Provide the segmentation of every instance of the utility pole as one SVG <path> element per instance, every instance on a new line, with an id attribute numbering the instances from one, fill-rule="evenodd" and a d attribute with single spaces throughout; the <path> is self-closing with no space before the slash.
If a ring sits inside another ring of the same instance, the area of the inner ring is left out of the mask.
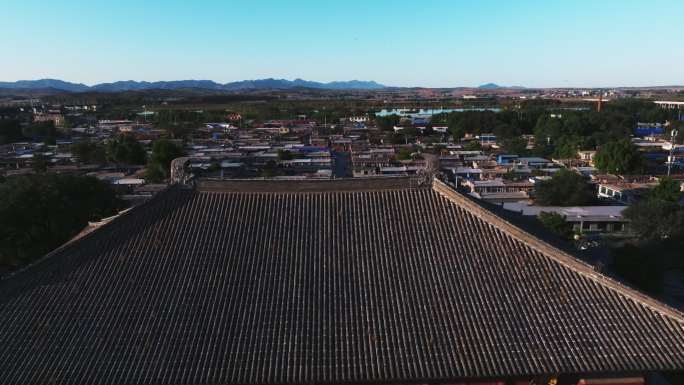
<path id="1" fill-rule="evenodd" d="M 673 155 L 675 147 L 675 141 L 677 134 L 678 136 L 678 130 L 674 128 L 671 132 L 671 140 L 670 144 L 671 146 L 669 155 L 668 160 L 668 169 L 667 174 L 669 177 L 671 173 L 671 169 L 673 161 Z"/>

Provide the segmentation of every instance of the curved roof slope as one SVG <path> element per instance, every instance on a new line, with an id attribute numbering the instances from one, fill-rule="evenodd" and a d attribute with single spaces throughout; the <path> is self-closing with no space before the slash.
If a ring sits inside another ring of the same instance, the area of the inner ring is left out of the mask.
<path id="1" fill-rule="evenodd" d="M 634 371 L 684 368 L 684 323 L 679 313 L 572 264 L 531 243 L 514 237 L 495 220 L 490 223 L 474 209 L 451 198 L 438 181 L 431 187 L 308 190 L 296 193 L 209 189 L 189 190 L 175 187 L 0 283 L 0 384 L 29 383 L 74 384 L 256 384 L 412 381 L 549 373 Z"/>

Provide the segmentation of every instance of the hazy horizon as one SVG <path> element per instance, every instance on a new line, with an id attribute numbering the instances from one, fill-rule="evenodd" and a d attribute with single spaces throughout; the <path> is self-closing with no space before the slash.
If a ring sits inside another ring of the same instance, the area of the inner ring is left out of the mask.
<path id="1" fill-rule="evenodd" d="M 236 79 L 225 82 L 221 82 L 210 79 L 165 79 L 161 80 L 131 79 L 122 79 L 106 82 L 88 83 L 74 80 L 46 77 L 40 77 L 32 79 L 22 79 L 10 80 L 0 79 L 0 83 L 6 82 L 10 83 L 26 81 L 56 80 L 76 84 L 82 84 L 91 87 L 98 85 L 119 82 L 127 82 L 131 81 L 140 83 L 145 82 L 149 83 L 181 81 L 212 81 L 219 84 L 225 84 L 234 82 L 267 80 L 268 79 L 292 81 L 301 80 L 321 83 L 358 81 L 365 82 L 376 81 L 373 79 L 340 79 L 328 81 L 320 81 L 315 79 L 299 78 L 289 78 L 270 76 L 265 78 L 253 79 Z M 569 85 L 567 86 L 545 86 L 537 87 L 527 86 L 523 84 L 503 84 L 492 81 L 473 85 L 430 86 L 398 85 L 389 85 L 378 82 L 376 82 L 388 88 L 413 88 L 440 89 L 463 88 L 478 88 L 485 85 L 493 84 L 502 88 L 511 88 L 522 87 L 528 89 L 554 89 L 569 88 L 579 89 L 582 88 L 589 89 L 632 88 L 649 88 L 684 87 L 684 81 L 680 84 L 666 84 L 630 85 L 578 86 Z"/>
<path id="2" fill-rule="evenodd" d="M 534 88 L 585 88 L 674 86 L 684 84 L 684 72 L 677 70 L 684 61 L 684 52 L 666 37 L 680 34 L 680 16 L 684 11 L 684 2 L 672 0 L 644 1 L 580 1 L 566 2 L 504 1 L 490 0 L 474 2 L 432 1 L 380 1 L 369 4 L 359 1 L 295 2 L 249 1 L 187 3 L 179 1 L 137 3 L 130 0 L 106 4 L 69 0 L 55 8 L 50 2 L 33 0 L 8 3 L 0 32 L 8 46 L 9 59 L 0 63 L 1 81 L 32 80 L 49 78 L 90 85 L 133 79 L 137 81 L 212 80 L 221 83 L 257 79 L 302 79 L 321 82 L 358 80 L 375 81 L 386 86 L 443 88 L 474 87 L 487 83 Z"/>

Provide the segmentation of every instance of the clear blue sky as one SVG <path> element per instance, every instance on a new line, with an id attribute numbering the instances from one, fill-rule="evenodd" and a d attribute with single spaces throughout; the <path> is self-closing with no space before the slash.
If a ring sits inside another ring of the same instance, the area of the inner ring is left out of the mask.
<path id="1" fill-rule="evenodd" d="M 472 86 L 492 82 L 504 85 L 543 86 L 631 86 L 684 84 L 684 0 L 433 0 L 392 1 L 376 0 L 290 0 L 198 1 L 172 0 L 62 1 L 8 0 L 3 2 L 0 23 L 3 57 L 0 61 L 0 80 L 55 78 L 89 84 L 119 80 L 149 80 L 209 79 L 221 82 L 269 77 L 323 81 L 359 79 L 400 86 Z"/>

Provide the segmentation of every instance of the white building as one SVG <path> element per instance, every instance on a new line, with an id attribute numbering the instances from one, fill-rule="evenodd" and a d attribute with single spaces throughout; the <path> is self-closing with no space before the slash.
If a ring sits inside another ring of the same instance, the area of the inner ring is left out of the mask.
<path id="1" fill-rule="evenodd" d="M 576 206 L 570 207 L 548 206 L 540 206 L 530 205 L 524 202 L 507 202 L 503 204 L 504 209 L 522 214 L 526 216 L 539 216 L 541 212 L 556 213 L 564 217 L 566 222 L 570 223 L 575 231 L 580 232 L 622 232 L 626 230 L 626 225 L 627 221 L 622 214 L 627 206 Z"/>

